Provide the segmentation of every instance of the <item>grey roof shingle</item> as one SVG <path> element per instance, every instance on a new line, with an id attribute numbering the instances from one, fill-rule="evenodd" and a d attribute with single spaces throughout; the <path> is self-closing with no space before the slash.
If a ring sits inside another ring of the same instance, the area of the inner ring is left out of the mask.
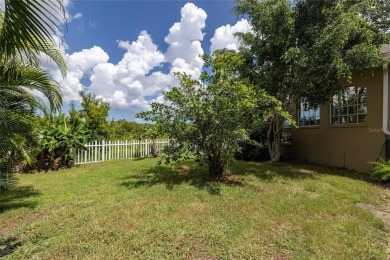
<path id="1" fill-rule="evenodd" d="M 382 53 L 385 57 L 390 58 L 390 44 L 385 45 L 381 46 L 381 48 L 380 48 Z"/>

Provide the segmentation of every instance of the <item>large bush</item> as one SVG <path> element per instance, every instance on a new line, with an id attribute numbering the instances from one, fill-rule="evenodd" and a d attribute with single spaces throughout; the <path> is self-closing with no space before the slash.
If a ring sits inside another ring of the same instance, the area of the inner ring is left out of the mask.
<path id="1" fill-rule="evenodd" d="M 249 139 L 248 130 L 253 128 L 254 124 L 268 115 L 273 110 L 281 111 L 280 104 L 276 99 L 268 95 L 263 91 L 256 91 L 246 78 L 241 77 L 241 73 L 244 62 L 242 55 L 233 51 L 222 50 L 214 52 L 211 56 L 203 55 L 206 69 L 199 80 L 194 80 L 191 76 L 184 73 L 176 73 L 181 85 L 163 94 L 167 103 L 153 103 L 150 111 L 137 115 L 146 120 L 157 123 L 159 132 L 168 137 L 170 141 L 168 145 L 164 147 L 164 157 L 168 163 L 172 160 L 176 160 L 190 156 L 195 156 L 199 164 L 208 164 L 210 175 L 216 178 L 222 177 L 233 155 L 240 149 L 239 142 Z"/>

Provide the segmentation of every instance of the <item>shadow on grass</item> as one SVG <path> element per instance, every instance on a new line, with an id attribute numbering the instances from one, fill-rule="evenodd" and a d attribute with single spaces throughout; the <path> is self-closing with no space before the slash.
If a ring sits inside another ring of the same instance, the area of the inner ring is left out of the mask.
<path id="1" fill-rule="evenodd" d="M 197 188 L 206 190 L 212 195 L 220 195 L 222 185 L 235 186 L 246 186 L 245 176 L 255 176 L 260 182 L 271 183 L 282 179 L 286 180 L 301 181 L 308 179 L 317 180 L 323 175 L 332 175 L 345 177 L 358 180 L 370 181 L 369 176 L 366 174 L 343 169 L 316 165 L 306 164 L 295 162 L 265 163 L 237 161 L 229 168 L 229 172 L 224 180 L 218 181 L 211 179 L 208 173 L 207 167 L 200 167 L 191 162 L 187 164 L 179 164 L 175 163 L 170 166 L 158 166 L 152 167 L 138 174 L 131 175 L 120 178 L 122 180 L 121 185 L 130 188 L 150 187 L 159 184 L 164 184 L 168 190 L 172 190 L 175 185 L 180 185 L 184 183 L 188 184 Z"/>
<path id="2" fill-rule="evenodd" d="M 281 178 L 293 180 L 318 179 L 317 171 L 313 171 L 308 167 L 304 167 L 300 164 L 296 165 L 289 163 L 269 163 L 265 162 L 261 163 L 256 162 L 252 162 L 236 161 L 230 168 L 232 175 L 241 176 L 251 175 L 254 176 L 263 182 L 272 182 L 276 178 Z"/>
<path id="3" fill-rule="evenodd" d="M 1 214 L 9 210 L 11 210 L 24 207 L 29 208 L 33 208 L 38 204 L 35 202 L 27 200 L 28 198 L 40 195 L 41 193 L 35 189 L 31 186 L 23 186 L 21 187 L 17 187 L 10 190 L 6 192 L 0 193 L 0 214 Z"/>
<path id="4" fill-rule="evenodd" d="M 180 185 L 184 183 L 195 187 L 200 190 L 205 190 L 212 195 L 220 195 L 222 185 L 235 186 L 242 186 L 244 183 L 237 181 L 228 179 L 228 178 L 216 181 L 215 179 L 210 178 L 208 171 L 206 167 L 192 166 L 194 165 L 188 166 L 177 164 L 174 166 L 158 166 L 152 167 L 137 175 L 125 176 L 119 179 L 123 180 L 120 185 L 130 188 L 150 187 L 159 184 L 164 184 L 168 190 L 172 190 L 175 185 Z"/>
<path id="5" fill-rule="evenodd" d="M 131 159 L 134 161 L 141 161 L 146 160 L 152 158 L 150 157 L 138 157 Z"/>
<path id="6" fill-rule="evenodd" d="M 330 175 L 344 177 L 356 180 L 360 180 L 368 182 L 372 182 L 369 174 L 341 168 L 314 164 L 310 164 L 293 161 L 287 161 L 276 163 L 260 162 L 252 162 L 237 161 L 231 168 L 234 175 L 253 175 L 264 181 L 271 181 L 277 177 L 282 177 L 286 179 L 296 180 L 313 179 L 313 180 L 318 179 L 322 175 Z"/>
<path id="7" fill-rule="evenodd" d="M 355 180 L 360 180 L 369 182 L 373 182 L 370 177 L 370 174 L 365 172 L 358 172 L 353 170 L 349 170 L 344 168 L 328 166 L 323 165 L 313 164 L 302 163 L 294 161 L 291 161 L 287 162 L 282 163 L 294 167 L 298 167 L 307 169 L 316 172 L 317 174 L 324 175 L 331 175 L 349 178 Z"/>
<path id="8" fill-rule="evenodd" d="M 16 249 L 17 248 L 22 245 L 18 240 L 17 238 L 13 237 L 9 237 L 4 239 L 0 237 L 0 259 L 2 259 L 12 254 Z"/>

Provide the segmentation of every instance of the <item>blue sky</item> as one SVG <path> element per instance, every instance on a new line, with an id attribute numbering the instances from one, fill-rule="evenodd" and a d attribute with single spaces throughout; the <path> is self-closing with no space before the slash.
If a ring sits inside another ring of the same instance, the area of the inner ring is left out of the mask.
<path id="1" fill-rule="evenodd" d="M 198 55 L 220 48 L 238 49 L 239 43 L 232 34 L 238 31 L 249 31 L 250 27 L 247 21 L 236 17 L 231 11 L 234 6 L 234 1 L 194 1 L 190 2 L 178 1 L 140 1 L 124 0 L 120 1 L 86 0 L 65 1 L 67 12 L 69 18 L 68 31 L 64 38 L 63 46 L 68 66 L 68 76 L 64 79 L 60 78 L 58 70 L 53 67 L 48 66 L 54 77 L 62 84 L 65 104 L 64 110 L 68 109 L 68 103 L 72 100 L 79 101 L 78 92 L 83 89 L 91 92 L 111 103 L 110 118 L 133 120 L 135 113 L 148 109 L 150 102 L 162 102 L 162 93 L 177 83 L 171 72 L 184 71 L 196 78 L 200 74 L 202 62 Z"/>
<path id="2" fill-rule="evenodd" d="M 70 52 L 74 52 L 97 45 L 101 47 L 109 53 L 111 62 L 117 62 L 123 57 L 123 51 L 118 48 L 117 40 L 135 40 L 141 31 L 146 30 L 152 37 L 155 43 L 162 49 L 167 49 L 167 44 L 163 41 L 170 27 L 176 22 L 180 20 L 180 9 L 188 2 L 180 1 L 137 1 L 133 0 L 111 1 L 93 0 L 95 1 L 81 0 L 73 0 L 71 9 L 72 13 L 82 13 L 82 18 L 74 20 L 68 25 L 68 32 L 66 36 L 66 42 L 68 43 Z M 231 11 L 234 6 L 234 1 L 228 0 L 220 0 L 216 1 L 191 1 L 197 6 L 203 9 L 207 14 L 206 26 L 204 31 L 206 35 L 201 46 L 207 51 L 210 46 L 210 40 L 214 33 L 215 29 L 223 25 L 230 24 L 235 24 L 238 19 Z"/>

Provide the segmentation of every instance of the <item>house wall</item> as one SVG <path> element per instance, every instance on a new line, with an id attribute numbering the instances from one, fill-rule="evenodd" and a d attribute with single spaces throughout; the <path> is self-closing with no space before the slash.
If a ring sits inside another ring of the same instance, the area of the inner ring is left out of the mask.
<path id="1" fill-rule="evenodd" d="M 370 168 L 369 162 L 374 161 L 378 154 L 385 139 L 385 136 L 381 130 L 382 126 L 382 104 L 383 82 L 383 72 L 381 68 L 370 70 L 365 76 L 360 76 L 354 73 L 351 86 L 358 86 L 367 87 L 367 123 L 356 125 L 330 125 L 330 104 L 328 103 L 320 106 L 320 126 L 309 126 L 292 129 L 292 146 L 282 148 L 285 157 L 307 162 L 322 164 L 331 166 L 342 167 L 353 170 L 362 171 L 368 171 Z M 295 111 L 295 116 L 298 117 L 298 111 Z M 384 152 L 381 157 L 384 158 Z"/>

